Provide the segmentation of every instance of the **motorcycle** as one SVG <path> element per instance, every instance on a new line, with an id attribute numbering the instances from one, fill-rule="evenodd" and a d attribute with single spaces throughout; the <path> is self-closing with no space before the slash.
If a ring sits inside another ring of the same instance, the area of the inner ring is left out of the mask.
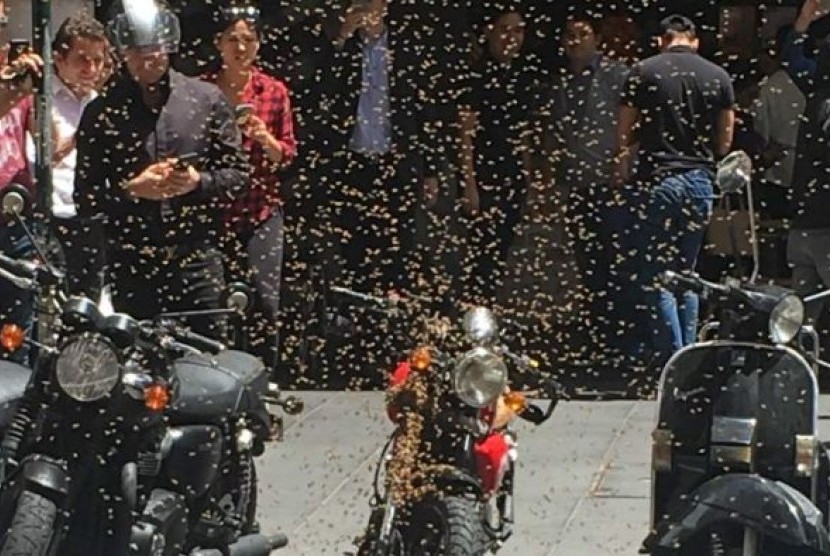
<path id="1" fill-rule="evenodd" d="M 487 308 L 470 309 L 463 320 L 464 344 L 470 344 L 465 352 L 455 358 L 446 348 L 457 341 L 446 318 L 426 319 L 425 328 L 428 341 L 416 348 L 392 373 L 387 392 L 387 413 L 396 427 L 385 447 L 376 471 L 369 523 L 358 549 L 359 556 L 435 554 L 455 556 L 484 554 L 487 550 L 495 550 L 511 536 L 513 521 L 513 489 L 518 440 L 516 431 L 511 425 L 517 416 L 539 426 L 550 418 L 558 401 L 558 384 L 547 379 L 541 392 L 525 393 L 509 390 L 508 360 L 522 371 L 536 372 L 536 363 L 527 357 L 513 353 L 500 343 L 496 318 Z M 384 309 L 400 310 L 402 299 L 394 296 L 390 301 L 335 287 L 333 291 Z M 528 402 L 534 396 L 548 398 L 547 409 Z M 385 471 L 384 489 L 380 484 L 381 471 Z M 415 319 L 404 311 L 401 315 L 411 322 Z"/>
<path id="2" fill-rule="evenodd" d="M 267 408 L 274 404 L 293 414 L 302 410 L 302 401 L 292 397 L 283 399 L 259 359 L 188 330 L 170 316 L 142 322 L 120 313 L 108 314 L 88 298 L 72 297 L 62 303 L 47 342 L 38 342 L 39 354 L 31 371 L 8 361 L 0 363 L 3 378 L 2 399 L 16 405 L 4 432 L 0 453 L 5 478 L 0 496 L 0 555 L 128 554 L 169 556 L 266 555 L 288 543 L 285 535 L 260 535 L 255 520 L 257 482 L 253 458 L 263 452 L 265 443 L 280 436 L 281 420 Z M 16 261 L 0 255 L 0 276 L 23 288 L 41 291 L 59 277 L 47 263 Z M 7 323 L 0 334 L 4 347 L 12 349 L 27 341 L 23 330 Z M 20 377 L 11 385 L 6 377 Z"/>

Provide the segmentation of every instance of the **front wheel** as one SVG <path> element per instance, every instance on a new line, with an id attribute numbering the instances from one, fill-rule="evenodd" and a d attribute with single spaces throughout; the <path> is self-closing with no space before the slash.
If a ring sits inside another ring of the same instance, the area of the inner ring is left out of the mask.
<path id="1" fill-rule="evenodd" d="M 488 539 L 483 527 L 480 504 L 476 499 L 460 496 L 447 496 L 442 498 L 435 498 L 422 501 L 413 507 L 410 526 L 406 532 L 408 553 L 413 556 L 481 556 L 486 552 Z"/>
<path id="2" fill-rule="evenodd" d="M 57 517 L 57 508 L 54 502 L 38 494 L 28 491 L 24 491 L 18 500 L 17 507 L 9 528 L 0 548 L 0 556 L 45 556 L 56 533 L 55 528 Z"/>

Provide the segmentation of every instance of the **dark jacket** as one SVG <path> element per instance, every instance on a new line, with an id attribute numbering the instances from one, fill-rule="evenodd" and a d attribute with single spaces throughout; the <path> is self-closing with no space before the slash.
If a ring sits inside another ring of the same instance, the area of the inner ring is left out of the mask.
<path id="1" fill-rule="evenodd" d="M 830 228 L 830 213 L 827 209 L 830 204 L 830 59 L 830 45 L 824 44 L 813 76 L 796 80 L 808 99 L 803 120 L 800 127 L 796 158 L 796 171 L 794 177 L 793 202 L 795 213 L 793 229 L 807 229 Z"/>
<path id="2" fill-rule="evenodd" d="M 410 172 L 412 177 L 434 174 L 439 157 L 437 153 L 447 148 L 446 142 L 457 134 L 452 129 L 456 122 L 456 103 L 460 89 L 460 55 L 441 53 L 438 42 L 438 32 L 416 15 L 408 17 L 394 11 L 387 18 L 388 46 L 392 62 L 389 75 L 392 140 L 395 152 L 399 155 L 399 171 Z M 327 63 L 318 104 L 319 129 L 323 129 L 324 158 L 347 149 L 355 126 L 359 99 L 362 86 L 362 39 L 357 33 L 338 48 L 330 41 L 324 41 Z"/>
<path id="3" fill-rule="evenodd" d="M 74 199 L 81 219 L 104 215 L 107 238 L 118 249 L 138 249 L 146 246 L 183 245 L 215 241 L 220 230 L 222 208 L 248 186 L 249 167 L 241 147 L 241 138 L 231 107 L 219 89 L 212 85 L 171 70 L 161 84 L 167 96 L 161 111 L 153 111 L 143 102 L 140 87 L 126 72 L 115 80 L 102 95 L 88 106 L 79 125 Z M 121 186 L 156 161 L 189 153 L 198 153 L 202 184 L 194 191 L 166 202 L 131 199 Z"/>

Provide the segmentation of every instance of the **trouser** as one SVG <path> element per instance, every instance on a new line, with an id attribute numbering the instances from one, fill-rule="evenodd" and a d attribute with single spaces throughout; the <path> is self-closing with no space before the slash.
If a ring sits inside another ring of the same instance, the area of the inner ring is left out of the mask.
<path id="1" fill-rule="evenodd" d="M 229 279 L 235 281 L 239 280 L 255 289 L 257 300 L 256 312 L 262 314 L 248 320 L 249 324 L 247 332 L 250 347 L 260 355 L 270 368 L 276 368 L 279 362 L 279 324 L 280 296 L 284 249 L 284 215 L 282 207 L 276 207 L 269 218 L 252 230 L 232 233 L 229 244 L 228 261 Z"/>
<path id="2" fill-rule="evenodd" d="M 97 232 L 98 228 L 84 224 L 80 218 L 52 218 L 51 223 L 52 231 L 61 248 L 66 272 L 66 279 L 69 295 L 85 295 L 92 298 L 96 298 L 101 287 L 99 272 L 105 265 L 105 253 L 100 236 Z"/>
<path id="3" fill-rule="evenodd" d="M 463 280 L 466 300 L 489 305 L 496 304 L 498 293 L 506 281 L 508 256 L 515 239 L 517 226 L 521 219 L 526 190 L 521 180 L 505 179 L 498 187 L 498 191 L 488 191 L 486 187 L 480 187 L 480 213 L 470 221 L 468 246 L 466 251 Z"/>
<path id="4" fill-rule="evenodd" d="M 34 292 L 20 289 L 0 276 L 0 325 L 8 323 L 18 325 L 30 331 L 33 325 L 35 297 Z M 12 225 L 0 224 L 0 252 L 9 257 L 16 259 L 30 259 L 35 251 L 31 242 L 19 225 Z M 13 353 L 7 353 L 0 349 L 0 357 L 24 364 L 28 362 L 29 349 L 25 345 Z"/>
<path id="5" fill-rule="evenodd" d="M 697 327 L 699 300 L 694 292 L 686 291 L 679 295 L 660 286 L 660 275 L 667 270 L 684 272 L 693 270 L 700 250 L 711 213 L 713 197 L 713 176 L 707 170 L 692 170 L 664 176 L 651 190 L 645 192 L 625 190 L 628 205 L 616 222 L 617 254 L 612 270 L 618 286 L 616 318 L 621 318 L 633 333 L 622 335 L 637 348 L 636 343 L 650 343 L 658 361 L 666 360 L 673 352 L 694 341 Z"/>
<path id="6" fill-rule="evenodd" d="M 334 212 L 335 224 L 339 229 L 334 241 L 339 241 L 339 252 L 343 258 L 346 280 L 355 288 L 367 291 L 408 286 L 407 256 L 411 247 L 413 222 L 412 214 L 415 207 L 415 189 L 409 179 L 399 174 L 395 157 L 390 154 L 370 158 L 347 150 L 336 171 L 338 175 L 334 181 L 339 183 L 340 188 L 335 194 Z"/>
<path id="7" fill-rule="evenodd" d="M 225 287 L 224 270 L 221 251 L 208 242 L 170 247 L 145 247 L 138 251 L 116 249 L 110 252 L 110 271 L 113 289 L 113 303 L 115 310 L 126 313 L 138 319 L 149 319 L 168 312 L 216 310 L 220 308 L 220 299 Z M 186 324 L 196 332 L 224 342 L 227 338 L 227 318 L 223 315 L 199 315 L 185 318 Z"/>

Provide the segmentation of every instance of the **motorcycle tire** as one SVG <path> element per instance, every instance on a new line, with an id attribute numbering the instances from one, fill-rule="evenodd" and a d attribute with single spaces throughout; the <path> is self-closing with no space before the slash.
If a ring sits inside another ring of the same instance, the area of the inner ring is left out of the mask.
<path id="1" fill-rule="evenodd" d="M 412 511 L 412 522 L 406 532 L 407 553 L 411 556 L 483 556 L 488 548 L 488 538 L 483 526 L 480 503 L 476 500 L 461 496 L 447 496 L 445 497 L 427 499 L 417 504 Z"/>
<path id="2" fill-rule="evenodd" d="M 55 527 L 57 516 L 57 509 L 55 504 L 50 500 L 38 494 L 28 491 L 24 491 L 18 500 L 17 507 L 6 536 L 0 548 L 0 556 L 42 556 L 46 555 L 55 534 Z"/>

